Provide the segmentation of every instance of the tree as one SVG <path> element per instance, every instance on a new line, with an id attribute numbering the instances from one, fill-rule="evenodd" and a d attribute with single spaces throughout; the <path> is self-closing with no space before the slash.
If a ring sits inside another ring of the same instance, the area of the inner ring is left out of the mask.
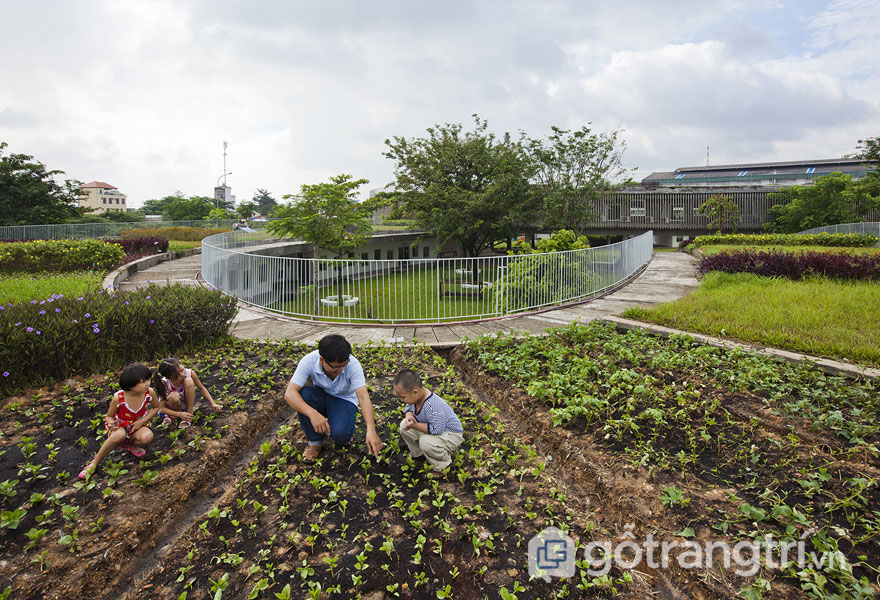
<path id="1" fill-rule="evenodd" d="M 253 202 L 256 206 L 255 210 L 264 216 L 268 214 L 270 210 L 278 204 L 268 191 L 263 189 L 258 188 L 253 197 Z"/>
<path id="2" fill-rule="evenodd" d="M 230 220 L 235 219 L 236 215 L 231 211 L 227 209 L 221 208 L 213 208 L 210 212 L 204 219 L 213 221 L 216 220 Z"/>
<path id="3" fill-rule="evenodd" d="M 167 221 L 201 220 L 210 214 L 211 210 L 215 208 L 214 199 L 202 196 L 182 197 L 171 197 L 164 206 L 162 212 L 163 219 Z"/>
<path id="4" fill-rule="evenodd" d="M 299 195 L 286 194 L 283 198 L 292 200 L 290 204 L 278 206 L 275 210 L 276 219 L 268 223 L 267 230 L 274 235 L 297 238 L 312 244 L 313 256 L 312 282 L 318 284 L 318 247 L 323 248 L 341 256 L 365 244 L 372 229 L 371 220 L 371 204 L 359 203 L 356 198 L 356 190 L 369 182 L 365 179 L 353 180 L 351 175 L 341 174 L 330 178 L 329 182 L 302 186 Z M 341 273 L 337 272 L 337 300 L 342 307 Z M 318 299 L 316 286 L 314 300 L 314 306 L 317 311 Z"/>
<path id="5" fill-rule="evenodd" d="M 55 177 L 64 174 L 59 170 L 48 170 L 44 164 L 25 154 L 14 154 L 4 155 L 3 151 L 8 144 L 0 141 L 0 225 L 16 225 L 61 223 L 82 214 L 77 205 L 80 195 L 81 182 L 74 180 L 65 180 L 63 185 L 56 183 Z"/>
<path id="6" fill-rule="evenodd" d="M 520 144 L 512 142 L 507 133 L 500 140 L 487 131 L 487 122 L 474 115 L 475 126 L 473 131 L 464 132 L 461 124 L 437 125 L 427 129 L 428 137 L 410 139 L 399 137 L 384 141 L 389 150 L 383 154 L 396 162 L 395 199 L 404 203 L 404 212 L 413 217 L 417 225 L 438 237 L 442 243 L 448 240 L 455 240 L 467 256 L 477 256 L 497 240 L 508 239 L 517 233 L 527 209 L 531 165 Z"/>
<path id="7" fill-rule="evenodd" d="M 740 208 L 729 196 L 721 195 L 713 195 L 702 204 L 698 209 L 701 214 L 707 217 L 707 223 L 710 229 L 713 229 L 720 233 L 725 229 L 732 229 L 736 232 L 740 217 Z"/>
<path id="8" fill-rule="evenodd" d="M 253 214 L 254 214 L 256 206 L 253 202 L 242 202 L 236 209 L 236 213 L 240 218 L 245 219 L 250 219 Z"/>
<path id="9" fill-rule="evenodd" d="M 611 188 L 613 180 L 624 174 L 621 160 L 626 144 L 618 139 L 620 132 L 615 130 L 608 134 L 595 134 L 587 125 L 576 131 L 564 130 L 554 126 L 547 140 L 526 139 L 524 145 L 535 165 L 534 188 L 541 211 L 542 228 L 553 230 L 568 228 L 582 232 L 595 217 L 591 208 L 602 193 Z"/>
<path id="10" fill-rule="evenodd" d="M 772 220 L 763 226 L 770 232 L 793 233 L 816 227 L 858 221 L 880 206 L 878 199 L 872 192 L 876 192 L 876 181 L 866 178 L 854 180 L 850 175 L 838 172 L 818 177 L 809 186 L 791 186 L 771 195 L 773 199 L 783 201 L 768 210 L 768 215 Z"/>

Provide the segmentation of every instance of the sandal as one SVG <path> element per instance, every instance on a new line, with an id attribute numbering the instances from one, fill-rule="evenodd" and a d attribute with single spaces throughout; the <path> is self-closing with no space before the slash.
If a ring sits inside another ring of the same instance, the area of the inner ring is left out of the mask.
<path id="1" fill-rule="evenodd" d="M 96 468 L 90 465 L 88 465 L 78 474 L 78 478 L 82 480 L 86 480 L 90 476 L 91 476 Z"/>
<path id="2" fill-rule="evenodd" d="M 141 458 L 146 454 L 146 450 L 141 447 L 133 446 L 129 445 L 125 449 L 137 458 Z"/>
<path id="3" fill-rule="evenodd" d="M 313 445 L 309 444 L 305 449 L 302 454 L 302 463 L 311 465 L 315 463 L 322 450 L 322 445 Z"/>
<path id="4" fill-rule="evenodd" d="M 180 424 L 179 425 L 179 429 L 185 429 L 191 426 L 191 422 L 186 420 L 181 420 Z"/>
<path id="5" fill-rule="evenodd" d="M 167 427 L 172 425 L 173 421 L 171 417 L 167 415 L 165 415 L 161 423 L 162 426 Z"/>

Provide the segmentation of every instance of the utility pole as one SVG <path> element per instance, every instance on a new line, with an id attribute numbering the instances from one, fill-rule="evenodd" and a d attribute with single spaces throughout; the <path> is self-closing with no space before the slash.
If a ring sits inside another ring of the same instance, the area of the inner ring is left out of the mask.
<path id="1" fill-rule="evenodd" d="M 223 174 L 224 172 L 223 181 L 224 187 L 226 187 L 226 177 L 229 173 L 227 171 L 226 161 L 228 141 L 224 140 L 223 143 Z"/>

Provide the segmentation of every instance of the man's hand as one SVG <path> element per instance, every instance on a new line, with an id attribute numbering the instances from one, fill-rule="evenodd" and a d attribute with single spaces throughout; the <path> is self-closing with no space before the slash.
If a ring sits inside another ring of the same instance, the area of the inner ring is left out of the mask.
<path id="1" fill-rule="evenodd" d="M 367 432 L 366 437 L 366 443 L 368 451 L 378 458 L 379 451 L 383 448 L 383 444 L 375 430 L 372 429 Z"/>
<path id="2" fill-rule="evenodd" d="M 309 417 L 312 427 L 316 433 L 324 435 L 330 435 L 330 429 L 329 422 L 326 417 L 315 411 L 315 414 Z"/>

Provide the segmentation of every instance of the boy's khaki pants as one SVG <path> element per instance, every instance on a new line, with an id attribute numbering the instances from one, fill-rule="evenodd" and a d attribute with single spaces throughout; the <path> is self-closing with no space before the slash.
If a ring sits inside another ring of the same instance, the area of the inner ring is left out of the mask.
<path id="1" fill-rule="evenodd" d="M 463 443 L 463 437 L 461 433 L 447 431 L 439 435 L 432 435 L 421 432 L 414 428 L 403 429 L 401 423 L 400 432 L 410 451 L 414 457 L 425 456 L 435 470 L 440 471 L 451 464 L 451 454 Z"/>

